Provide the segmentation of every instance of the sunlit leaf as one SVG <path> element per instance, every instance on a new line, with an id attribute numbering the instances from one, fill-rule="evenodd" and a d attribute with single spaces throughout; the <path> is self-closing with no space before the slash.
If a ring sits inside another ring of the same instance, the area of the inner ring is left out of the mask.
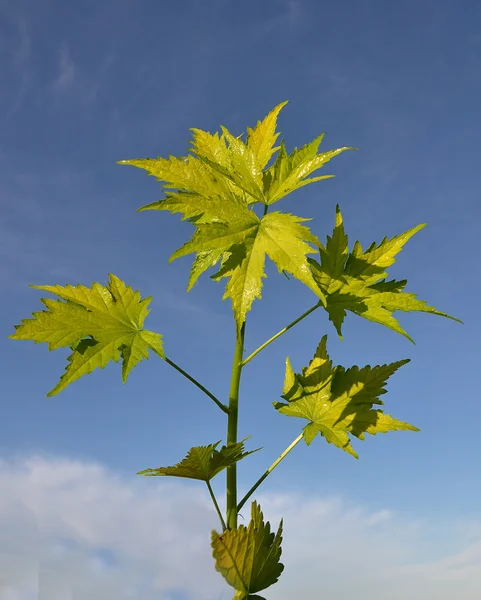
<path id="1" fill-rule="evenodd" d="M 385 404 L 378 398 L 386 393 L 385 386 L 388 378 L 410 360 L 402 360 L 390 364 L 372 367 L 368 365 L 361 369 L 357 365 L 346 370 L 341 365 L 334 368 L 326 350 L 327 336 L 324 335 L 309 366 L 303 369 L 301 374 L 294 374 L 289 358 L 286 361 L 286 373 L 282 397 L 288 402 L 274 402 L 275 408 L 282 414 L 307 420 L 308 422 L 303 431 L 305 440 L 308 446 L 319 433 L 326 441 L 344 450 L 357 458 L 357 454 L 351 445 L 350 435 L 364 440 L 364 434 L 385 433 L 389 431 L 402 430 L 419 431 L 416 427 L 392 417 L 373 405 Z"/>
<path id="2" fill-rule="evenodd" d="M 333 176 L 308 177 L 348 147 L 317 154 L 323 135 L 288 155 L 283 141 L 278 147 L 277 119 L 286 101 L 277 106 L 253 128 L 249 128 L 246 142 L 239 136 L 234 136 L 224 127 L 213 134 L 197 128 L 192 129 L 192 138 L 188 156 L 123 160 L 118 163 L 140 168 L 161 181 L 166 197 L 142 207 L 139 211 L 154 210 L 178 213 L 195 226 L 194 236 L 174 257 L 192 252 L 196 253 L 188 284 L 189 291 L 201 275 L 220 261 L 223 268 L 227 262 L 231 269 L 222 269 L 223 274 L 236 271 L 234 278 L 238 281 L 234 286 L 238 290 L 241 279 L 254 281 L 252 288 L 243 287 L 235 310 L 238 323 L 242 321 L 254 298 L 259 298 L 262 285 L 264 252 L 257 250 L 268 242 L 259 243 L 256 236 L 260 230 L 270 228 L 270 235 L 277 233 L 285 238 L 269 242 L 272 253 L 278 256 L 277 265 L 288 260 L 280 256 L 290 251 L 280 249 L 286 238 L 286 224 L 288 219 L 304 220 L 288 214 L 276 217 L 278 225 L 268 219 L 260 220 L 250 208 L 259 203 L 264 204 L 264 217 L 269 205 L 301 186 Z M 305 246 L 301 244 L 303 259 L 290 261 L 296 273 L 291 273 L 305 283 L 324 301 L 324 297 L 305 268 Z M 295 236 L 303 243 L 313 238 L 312 233 L 305 237 L 307 230 L 299 237 L 299 225 Z M 278 156 L 269 168 L 269 161 L 278 150 Z M 289 269 L 280 269 L 286 275 Z M 225 297 L 230 297 L 231 292 L 227 291 Z"/>
<path id="3" fill-rule="evenodd" d="M 220 271 L 213 277 L 217 280 L 228 277 L 224 299 L 231 298 L 237 325 L 241 326 L 255 299 L 261 298 L 262 279 L 266 277 L 264 268 L 266 255 L 275 263 L 279 271 L 289 273 L 309 287 L 322 301 L 324 297 L 314 280 L 305 255 L 315 252 L 309 243 L 318 246 L 319 242 L 306 226 L 300 224 L 308 220 L 288 214 L 279 212 L 269 213 L 260 218 L 250 209 L 236 207 L 237 217 L 229 224 L 199 224 L 191 240 L 173 254 L 171 260 L 192 253 L 197 253 L 196 264 L 200 262 L 199 256 L 209 264 L 220 259 L 219 257 L 229 253 Z M 196 268 L 200 270 L 205 267 L 202 263 Z M 190 278 L 196 277 L 198 273 L 194 272 Z"/>
<path id="4" fill-rule="evenodd" d="M 49 392 L 48 397 L 58 393 L 71 383 L 98 367 L 103 368 L 111 361 L 117 362 L 122 358 L 122 379 L 125 383 L 132 368 L 148 355 L 149 348 L 164 359 L 163 345 L 160 334 L 143 329 L 144 321 L 149 312 L 148 306 L 151 301 L 150 297 L 141 300 L 140 294 L 111 273 L 107 287 L 95 282 L 90 289 L 82 285 L 74 286 L 47 285 L 30 287 L 55 294 L 62 300 L 46 299 L 41 300 L 48 310 L 33 313 L 33 319 L 24 319 L 10 338 L 18 340 L 32 340 L 36 343 L 47 342 L 50 350 L 71 346 L 73 352 L 68 358 L 68 365 L 58 384 Z"/>
<path id="5" fill-rule="evenodd" d="M 342 338 L 342 327 L 347 310 L 371 321 L 379 323 L 399 333 L 412 340 L 393 315 L 395 311 L 411 312 L 416 311 L 425 312 L 446 317 L 456 321 L 460 321 L 418 299 L 416 294 L 403 291 L 407 281 L 387 281 L 388 274 L 386 269 L 396 262 L 396 257 L 408 240 L 426 225 L 419 225 L 391 239 L 385 238 L 379 244 L 373 243 L 365 252 L 357 240 L 350 253 L 348 249 L 348 241 L 339 207 L 337 205 L 335 226 L 332 237 L 327 236 L 327 245 L 320 247 L 320 264 L 312 258 L 308 258 L 314 279 L 326 297 L 326 310 L 340 337 Z"/>

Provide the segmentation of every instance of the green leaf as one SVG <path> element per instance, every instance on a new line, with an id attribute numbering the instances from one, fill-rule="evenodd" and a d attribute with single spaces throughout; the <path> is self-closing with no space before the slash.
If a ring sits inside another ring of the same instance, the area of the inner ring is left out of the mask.
<path id="1" fill-rule="evenodd" d="M 318 148 L 324 136 L 324 133 L 310 143 L 299 149 L 295 148 L 292 153 L 288 155 L 283 140 L 279 152 L 273 165 L 264 172 L 264 188 L 267 199 L 267 204 L 272 204 L 299 188 L 305 185 L 334 177 L 334 175 L 328 175 L 309 178 L 308 176 L 321 168 L 334 157 L 347 150 L 355 150 L 351 147 L 345 147 L 317 154 Z"/>
<path id="2" fill-rule="evenodd" d="M 409 363 L 408 359 L 381 366 L 352 367 L 347 370 L 340 366 L 333 367 L 326 350 L 327 336 L 324 335 L 309 366 L 302 370 L 302 374 L 295 374 L 288 358 L 286 360 L 286 373 L 282 397 L 288 402 L 274 402 L 275 408 L 284 415 L 306 419 L 308 423 L 303 431 L 305 441 L 309 446 L 318 433 L 329 442 L 358 458 L 350 442 L 350 434 L 362 440 L 366 432 L 372 435 L 397 430 L 406 430 L 419 431 L 416 427 L 393 418 L 378 408 L 374 409 L 373 405 L 383 405 L 380 396 L 386 393 L 385 386 L 388 378 L 403 365 Z"/>
<path id="3" fill-rule="evenodd" d="M 230 133 L 225 127 L 213 134 L 193 127 L 189 156 L 124 160 L 118 163 L 141 168 L 160 181 L 167 197 L 142 207 L 138 210 L 163 210 L 181 214 L 183 219 L 191 222 L 195 228 L 194 237 L 173 258 L 192 252 L 196 253 L 189 279 L 187 291 L 191 289 L 201 275 L 220 261 L 222 274 L 237 272 L 235 279 L 247 281 L 251 279 L 250 273 L 256 272 L 253 288 L 248 293 L 243 285 L 236 311 L 236 317 L 239 325 L 255 298 L 259 298 L 262 286 L 264 253 L 256 251 L 259 245 L 255 240 L 259 226 L 259 218 L 248 208 L 255 203 L 271 204 L 300 186 L 332 176 L 307 177 L 347 147 L 320 154 L 316 153 L 323 135 L 288 155 L 283 141 L 281 146 L 274 146 L 279 135 L 276 131 L 278 116 L 286 101 L 277 106 L 253 128 L 249 128 L 246 142 Z M 305 270 L 304 257 L 295 267 L 296 272 L 302 275 L 301 279 L 325 302 L 324 296 L 313 282 L 312 275 Z M 272 166 L 267 168 L 270 159 L 280 148 L 280 153 Z M 238 295 L 239 283 L 233 285 Z M 230 251 L 238 243 L 241 247 Z M 227 262 L 231 270 L 223 268 Z M 208 230 L 202 228 L 207 225 L 212 227 Z"/>
<path id="4" fill-rule="evenodd" d="M 160 334 L 143 329 L 144 321 L 149 312 L 148 307 L 152 298 L 148 297 L 141 300 L 140 293 L 127 286 L 114 275 L 110 274 L 107 287 L 95 282 L 90 289 L 82 285 L 74 286 L 47 285 L 30 287 L 54 294 L 63 300 L 41 299 L 47 310 L 33 313 L 33 319 L 22 320 L 22 324 L 16 326 L 16 333 L 8 337 L 19 340 L 32 340 L 36 343 L 47 342 L 50 350 L 71 346 L 73 352 L 68 358 L 68 365 L 58 384 L 49 392 L 48 397 L 58 393 L 71 383 L 98 367 L 103 368 L 111 361 L 117 362 L 122 358 L 122 379 L 125 383 L 132 368 L 148 355 L 149 348 L 165 359 L 162 341 Z"/>
<path id="5" fill-rule="evenodd" d="M 190 194 L 193 202 L 197 200 L 201 203 L 206 199 L 223 198 L 227 195 L 241 197 L 246 205 L 258 202 L 271 204 L 298 188 L 310 183 L 333 177 L 329 175 L 309 178 L 311 174 L 339 154 L 351 148 L 345 147 L 318 154 L 318 149 L 324 134 L 288 155 L 283 142 L 279 148 L 274 146 L 279 135 L 276 131 L 278 115 L 287 102 L 283 102 L 275 107 L 255 128 L 249 128 L 246 143 L 242 141 L 241 136 L 234 137 L 225 127 L 213 134 L 196 128 L 191 129 L 193 136 L 190 149 L 191 153 L 186 157 L 178 157 L 123 160 L 118 163 L 142 168 L 162 182 L 168 198 L 145 206 L 143 210 L 160 209 L 175 212 L 188 212 L 193 209 L 180 206 L 188 199 L 179 197 L 182 192 Z M 280 147 L 280 152 L 275 162 L 270 168 L 266 168 L 272 156 Z"/>
<path id="6" fill-rule="evenodd" d="M 260 186 L 262 182 L 262 174 L 257 171 L 255 162 L 255 158 L 251 150 L 239 138 L 233 137 L 226 128 L 222 127 L 222 142 L 228 144 L 226 156 L 229 164 L 222 163 L 212 159 L 195 141 L 194 144 L 194 151 L 198 158 L 211 168 L 214 173 L 218 176 L 222 176 L 234 186 L 233 189 L 236 193 L 243 193 L 246 198 L 246 203 L 250 204 L 256 202 L 264 202 L 263 192 Z M 204 136 L 209 134 L 201 132 Z"/>
<path id="7" fill-rule="evenodd" d="M 168 160 L 161 157 L 155 158 L 121 160 L 118 164 L 133 166 L 145 170 L 150 175 L 166 183 L 162 186 L 167 193 L 172 194 L 172 190 L 184 191 L 202 198 L 217 198 L 225 193 L 229 194 L 233 190 L 233 186 L 225 178 L 214 174 L 210 168 L 202 160 L 190 155 L 186 157 L 177 157 L 169 156 Z"/>
<path id="8" fill-rule="evenodd" d="M 217 197 L 209 198 L 196 194 L 181 191 L 175 194 L 170 194 L 164 199 L 153 203 L 138 210 L 140 212 L 147 210 L 157 210 L 161 211 L 166 210 L 173 214 L 178 213 L 182 214 L 182 220 L 189 220 L 195 224 L 204 223 L 223 223 L 228 222 L 232 217 L 231 211 L 233 210 L 231 204 L 236 205 L 246 206 L 243 199 L 233 194 L 227 194 L 223 197 Z"/>
<path id="9" fill-rule="evenodd" d="M 216 531 L 212 531 L 212 547 L 216 570 L 220 572 L 229 585 L 236 589 L 235 600 L 264 599 L 260 596 L 251 595 L 268 587 L 277 582 L 284 568 L 284 564 L 280 563 L 282 535 L 282 520 L 276 534 L 271 533 L 269 522 L 264 523 L 262 512 L 257 502 L 253 502 L 251 509 L 251 519 L 247 529 L 243 524 L 235 529 L 224 531 L 220 536 Z"/>
<path id="10" fill-rule="evenodd" d="M 201 275 L 210 268 L 216 265 L 225 255 L 227 257 L 231 254 L 226 253 L 221 250 L 208 250 L 206 251 L 198 252 L 192 265 L 188 284 L 187 291 L 190 291 L 200 276 Z"/>
<path id="11" fill-rule="evenodd" d="M 237 325 L 240 329 L 255 298 L 261 298 L 262 279 L 266 277 L 264 269 L 266 255 L 274 262 L 280 273 L 284 271 L 291 274 L 306 285 L 323 301 L 324 297 L 314 280 L 305 255 L 314 252 L 309 243 L 318 246 L 319 242 L 306 226 L 299 224 L 309 220 L 284 213 L 276 212 L 270 213 L 259 219 L 251 209 L 236 207 L 237 218 L 232 220 L 229 224 L 199 224 L 191 240 L 173 254 L 170 261 L 193 252 L 197 253 L 196 265 L 200 256 L 209 263 L 229 253 L 219 272 L 213 276 L 216 280 L 228 277 L 224 299 L 231 298 Z M 197 271 L 203 268 L 202 263 L 192 271 L 191 280 L 197 275 Z"/>
<path id="12" fill-rule="evenodd" d="M 245 439 L 236 443 L 230 443 L 218 450 L 216 449 L 220 442 L 206 446 L 199 446 L 191 448 L 184 459 L 176 465 L 167 467 L 161 467 L 153 469 L 147 469 L 138 473 L 139 475 L 152 476 L 170 476 L 184 478 L 194 479 L 208 482 L 223 470 L 260 449 L 244 452 L 244 446 Z"/>
<path id="13" fill-rule="evenodd" d="M 269 162 L 272 156 L 279 148 L 274 146 L 277 139 L 280 134 L 276 133 L 277 119 L 280 112 L 287 103 L 287 101 L 278 105 L 267 115 L 263 121 L 259 121 L 254 129 L 248 128 L 248 135 L 246 145 L 251 151 L 254 157 L 257 173 L 261 174 L 263 170 Z"/>
<path id="14" fill-rule="evenodd" d="M 327 236 L 327 245 L 320 247 L 320 263 L 308 257 L 313 276 L 319 288 L 326 296 L 326 310 L 339 335 L 342 340 L 342 326 L 348 310 L 368 320 L 379 323 L 403 335 L 413 341 L 392 314 L 396 311 L 410 312 L 415 311 L 425 312 L 442 316 L 461 322 L 457 319 L 437 310 L 422 300 L 418 300 L 416 294 L 404 292 L 407 281 L 387 281 L 388 274 L 386 269 L 396 262 L 396 257 L 408 240 L 426 225 L 422 224 L 390 239 L 384 238 L 378 246 L 374 242 L 367 250 L 363 251 L 360 243 L 356 241 L 350 253 L 348 249 L 348 238 L 345 232 L 341 212 L 337 205 L 335 226 L 332 237 Z"/>

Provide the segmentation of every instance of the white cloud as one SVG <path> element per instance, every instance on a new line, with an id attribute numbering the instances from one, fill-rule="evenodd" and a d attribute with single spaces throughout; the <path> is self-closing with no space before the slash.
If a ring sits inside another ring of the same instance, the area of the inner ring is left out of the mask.
<path id="1" fill-rule="evenodd" d="M 59 55 L 58 72 L 53 84 L 53 88 L 58 91 L 70 89 L 74 84 L 76 73 L 76 67 L 71 57 L 69 47 L 65 44 L 63 44 L 60 49 Z"/>
<path id="2" fill-rule="evenodd" d="M 14 463 L 2 463 L 0 467 L 0 488 L 5 492 L 0 499 L 0 594 L 3 598 L 2 584 L 16 591 L 22 591 L 21 600 L 26 600 L 36 590 L 50 600 L 70 597 L 105 600 L 135 598 L 139 592 L 144 600 L 168 598 L 169 590 L 183 589 L 194 598 L 212 598 L 212 591 L 221 587 L 212 573 L 209 552 L 203 552 L 210 528 L 216 525 L 216 519 L 201 489 L 190 489 L 187 495 L 183 486 L 151 485 L 141 480 L 124 481 L 100 466 L 65 460 L 32 458 Z M 110 556 L 108 561 L 101 559 L 106 550 Z M 186 581 L 187 564 L 190 577 Z"/>
<path id="3" fill-rule="evenodd" d="M 71 600 L 124 600 L 140 598 L 144 600 L 168 600 L 181 597 L 191 600 L 227 600 L 233 596 L 213 568 L 209 540 L 210 529 L 217 526 L 216 516 L 202 487 L 173 483 L 163 480 L 121 477 L 102 466 L 64 459 L 33 457 L 0 462 L 0 597 L 4 600 Z M 278 584 L 265 593 L 270 600 L 285 600 L 294 598 L 341 600 L 353 596 L 360 600 L 476 600 L 481 584 L 481 530 L 479 522 L 447 522 L 430 524 L 398 515 L 387 509 L 375 512 L 349 505 L 337 498 L 323 499 L 286 494 L 259 496 L 265 515 L 275 528 L 282 516 L 285 520 L 284 549 L 285 571 Z M 439 539 L 448 537 L 449 544 L 441 544 Z"/>

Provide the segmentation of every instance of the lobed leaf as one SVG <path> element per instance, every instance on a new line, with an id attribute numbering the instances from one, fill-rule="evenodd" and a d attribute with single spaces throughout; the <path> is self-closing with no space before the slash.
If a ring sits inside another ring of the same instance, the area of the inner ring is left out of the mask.
<path id="1" fill-rule="evenodd" d="M 117 362 L 122 358 L 122 379 L 125 383 L 132 368 L 144 359 L 148 358 L 148 349 L 154 350 L 161 358 L 165 358 L 161 335 L 142 328 L 149 312 L 148 307 L 152 297 L 141 299 L 139 292 L 132 289 L 114 275 L 110 273 L 107 287 L 95 282 L 91 287 L 66 285 L 65 287 L 58 285 L 34 286 L 30 287 L 55 294 L 62 300 L 41 299 L 47 310 L 33 313 L 33 319 L 23 319 L 21 325 L 15 326 L 16 332 L 9 338 L 20 340 L 32 340 L 36 343 L 48 343 L 50 351 L 63 347 L 71 347 L 73 351 L 68 358 L 68 365 L 58 384 L 49 392 L 48 396 L 54 396 L 75 380 L 99 367 L 104 368 L 111 361 Z"/>
<path id="2" fill-rule="evenodd" d="M 238 219 L 229 224 L 199 224 L 191 240 L 173 254 L 170 260 L 195 252 L 197 256 L 191 276 L 191 282 L 204 267 L 228 255 L 218 273 L 213 276 L 217 281 L 225 277 L 229 278 L 223 299 L 231 298 L 237 326 L 240 328 L 255 299 L 261 297 L 262 279 L 266 277 L 264 268 L 266 255 L 275 263 L 279 271 L 289 273 L 309 287 L 323 301 L 324 296 L 315 282 L 305 255 L 315 252 L 308 243 L 318 245 L 319 241 L 302 222 L 309 220 L 288 214 L 277 212 L 266 214 L 260 220 L 250 208 L 237 211 Z"/>
<path id="3" fill-rule="evenodd" d="M 350 435 L 363 439 L 366 432 L 372 435 L 397 430 L 406 430 L 419 431 L 416 427 L 393 418 L 373 405 L 383 405 L 380 396 L 386 393 L 385 386 L 388 378 L 410 360 L 402 360 L 390 364 L 372 367 L 368 365 L 361 369 L 357 365 L 346 370 L 340 366 L 333 367 L 326 349 L 327 335 L 321 341 L 311 362 L 303 369 L 301 374 L 294 373 L 288 357 L 286 361 L 286 372 L 282 398 L 288 402 L 274 402 L 275 408 L 283 415 L 306 419 L 308 422 L 303 431 L 305 441 L 309 445 L 319 433 L 329 442 L 358 458 L 357 454 L 351 446 Z"/>
<path id="4" fill-rule="evenodd" d="M 247 127 L 248 135 L 246 145 L 252 152 L 255 161 L 257 174 L 262 174 L 263 169 L 267 166 L 272 156 L 279 148 L 273 146 L 280 134 L 276 132 L 278 115 L 287 102 L 286 101 L 276 106 L 262 121 L 259 121 L 254 129 Z"/>
<path id="5" fill-rule="evenodd" d="M 215 198 L 232 191 L 232 186 L 222 177 L 216 176 L 202 160 L 190 155 L 186 157 L 175 157 L 171 156 L 167 159 L 161 157 L 155 158 L 121 160 L 119 164 L 132 166 L 143 169 L 150 175 L 161 181 L 165 182 L 162 187 L 170 193 L 174 190 L 183 191 L 198 195 L 203 198 Z"/>
<path id="6" fill-rule="evenodd" d="M 335 225 L 332 237 L 328 236 L 326 247 L 320 246 L 320 263 L 310 257 L 308 260 L 312 274 L 319 288 L 326 296 L 326 310 L 339 335 L 342 340 L 342 326 L 348 310 L 366 319 L 383 325 L 403 335 L 413 341 L 392 314 L 397 311 L 409 312 L 416 311 L 425 312 L 445 317 L 460 322 L 458 319 L 438 310 L 417 298 L 416 294 L 404 292 L 407 281 L 387 281 L 388 274 L 386 269 L 396 262 L 396 257 L 408 240 L 426 225 L 421 224 L 391 239 L 385 237 L 380 244 L 373 243 L 365 252 L 357 240 L 349 253 L 348 238 L 345 232 L 341 212 L 337 205 Z"/>
<path id="7" fill-rule="evenodd" d="M 324 136 L 323 134 L 300 149 L 295 148 L 289 156 L 283 140 L 275 162 L 264 174 L 264 185 L 267 204 L 272 204 L 301 187 L 315 182 L 335 177 L 333 175 L 328 175 L 309 178 L 308 176 L 321 168 L 334 157 L 347 150 L 355 150 L 351 147 L 345 147 L 318 154 L 317 150 Z"/>
<path id="8" fill-rule="evenodd" d="M 254 298 L 259 298 L 262 286 L 264 253 L 258 253 L 256 249 L 259 245 L 256 238 L 259 228 L 258 219 L 249 206 L 261 202 L 266 207 L 299 187 L 332 176 L 308 177 L 348 147 L 317 154 L 324 134 L 288 155 L 283 141 L 280 146 L 275 146 L 278 136 L 277 119 L 286 101 L 277 106 L 253 128 L 249 128 L 246 141 L 232 135 L 225 127 L 213 134 L 196 128 L 192 128 L 191 153 L 186 157 L 176 157 L 123 160 L 118 163 L 143 169 L 162 182 L 166 197 L 143 207 L 139 210 L 164 210 L 181 214 L 183 220 L 189 220 L 195 227 L 194 237 L 172 258 L 192 252 L 196 254 L 187 289 L 191 290 L 199 276 L 220 261 L 222 268 L 227 262 L 232 269 L 223 269 L 222 273 L 232 272 L 236 282 L 234 289 L 242 288 L 240 301 L 235 309 L 238 324 L 244 318 Z M 302 257 L 302 266 L 296 258 L 295 271 L 302 274 L 301 278 L 320 298 L 324 299 L 306 268 Z M 280 256 L 287 253 L 278 244 L 274 238 L 270 243 L 271 253 Z M 244 279 L 254 281 L 254 286 L 248 293 L 239 282 Z M 279 155 L 271 166 L 267 166 L 272 157 L 280 149 Z M 288 257 L 279 258 L 279 263 L 288 262 Z M 274 222 L 270 234 L 276 233 Z M 264 225 L 268 228 L 270 220 L 265 220 Z M 240 244 L 239 248 L 232 250 L 235 244 Z M 255 277 L 250 277 L 250 272 L 256 272 Z M 226 297 L 230 297 L 231 291 L 226 291 Z M 222 241 L 222 233 L 228 234 Z M 288 269 L 280 269 L 286 275 Z M 203 226 L 212 226 L 207 231 Z"/>
<path id="9" fill-rule="evenodd" d="M 254 501 L 251 507 L 251 518 L 248 527 L 241 525 L 235 529 L 224 531 L 220 536 L 216 531 L 212 531 L 212 545 L 216 571 L 220 572 L 228 584 L 236 590 L 234 600 L 265 599 L 254 594 L 276 583 L 284 568 L 284 564 L 280 563 L 282 535 L 282 520 L 276 534 L 271 533 L 269 522 L 264 523 L 263 516 L 259 505 Z"/>
<path id="10" fill-rule="evenodd" d="M 221 441 L 205 446 L 199 446 L 191 448 L 184 459 L 174 466 L 154 468 L 144 470 L 138 473 L 139 475 L 152 476 L 170 476 L 184 478 L 194 479 L 208 482 L 223 470 L 260 449 L 244 452 L 244 446 L 245 439 L 236 443 L 230 443 L 218 450 L 216 449 Z"/>

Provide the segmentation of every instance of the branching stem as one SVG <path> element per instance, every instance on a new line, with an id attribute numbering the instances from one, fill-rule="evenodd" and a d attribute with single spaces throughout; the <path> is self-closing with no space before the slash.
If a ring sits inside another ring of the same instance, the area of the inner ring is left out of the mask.
<path id="1" fill-rule="evenodd" d="M 239 330 L 236 333 L 236 340 L 229 395 L 228 423 L 227 434 L 227 443 L 237 443 L 238 417 L 238 408 L 240 381 L 242 369 L 242 364 L 241 364 L 244 346 L 245 332 L 245 321 Z M 236 464 L 235 463 L 227 467 L 226 484 L 227 529 L 235 529 L 237 526 L 237 475 Z"/>

